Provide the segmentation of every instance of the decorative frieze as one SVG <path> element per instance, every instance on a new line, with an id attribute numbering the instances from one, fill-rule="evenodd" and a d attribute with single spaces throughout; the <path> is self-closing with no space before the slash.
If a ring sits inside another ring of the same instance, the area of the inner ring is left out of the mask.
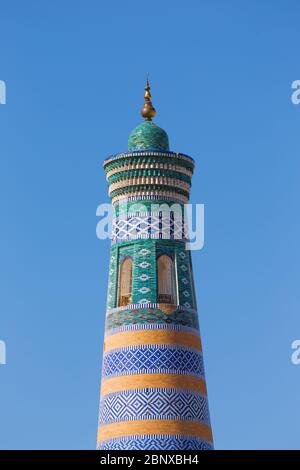
<path id="1" fill-rule="evenodd" d="M 188 228 L 181 214 L 167 213 L 159 212 L 129 214 L 126 216 L 121 216 L 113 219 L 112 224 L 112 242 L 115 243 L 121 241 L 141 239 L 150 239 L 187 240 Z"/>

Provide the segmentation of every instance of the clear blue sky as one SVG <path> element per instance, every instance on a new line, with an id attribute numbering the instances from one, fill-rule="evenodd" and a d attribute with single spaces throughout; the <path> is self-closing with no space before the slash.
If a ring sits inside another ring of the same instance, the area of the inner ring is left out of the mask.
<path id="1" fill-rule="evenodd" d="M 0 366 L 0 448 L 77 449 L 95 449 L 101 360 L 110 241 L 99 241 L 95 236 L 97 204 L 108 201 L 102 162 L 109 154 L 126 150 L 128 133 L 139 123 L 145 75 L 149 71 L 154 104 L 158 112 L 156 122 L 167 130 L 172 150 L 185 152 L 195 158 L 197 165 L 193 181 L 192 202 L 205 204 L 205 249 L 193 253 L 212 422 L 216 448 L 300 448 L 299 423 L 300 366 L 293 366 L 290 361 L 292 340 L 300 338 L 299 293 L 300 256 L 299 241 L 300 106 L 292 105 L 290 97 L 292 80 L 300 79 L 299 58 L 299 2 L 278 0 L 135 1 L 18 1 L 0 2 L 0 78 L 7 84 L 7 104 L 0 107 L 1 198 L 0 337 L 7 344 L 7 366 Z"/>

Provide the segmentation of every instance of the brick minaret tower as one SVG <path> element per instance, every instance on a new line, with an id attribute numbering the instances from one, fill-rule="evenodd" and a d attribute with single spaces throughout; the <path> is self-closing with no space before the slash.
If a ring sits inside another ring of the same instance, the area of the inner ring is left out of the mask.
<path id="1" fill-rule="evenodd" d="M 195 160 L 186 155 L 169 151 L 168 137 L 165 131 L 152 122 L 155 112 L 151 100 L 150 88 L 147 80 L 145 91 L 145 102 L 141 113 L 146 120 L 130 134 L 128 151 L 110 157 L 103 162 L 113 206 L 112 242 L 110 263 L 101 393 L 97 447 L 101 449 L 190 450 L 209 449 L 213 447 L 198 321 L 190 251 L 186 249 L 187 231 L 182 217 L 184 204 L 188 202 Z"/>

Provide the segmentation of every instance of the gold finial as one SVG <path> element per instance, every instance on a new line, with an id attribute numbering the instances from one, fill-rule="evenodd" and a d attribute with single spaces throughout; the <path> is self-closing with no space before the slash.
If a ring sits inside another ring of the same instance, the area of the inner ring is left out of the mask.
<path id="1" fill-rule="evenodd" d="M 148 121 L 152 121 L 152 120 L 156 114 L 156 111 L 152 104 L 151 99 L 151 95 L 149 82 L 147 77 L 144 97 L 145 101 L 143 107 L 141 111 L 141 115 Z"/>

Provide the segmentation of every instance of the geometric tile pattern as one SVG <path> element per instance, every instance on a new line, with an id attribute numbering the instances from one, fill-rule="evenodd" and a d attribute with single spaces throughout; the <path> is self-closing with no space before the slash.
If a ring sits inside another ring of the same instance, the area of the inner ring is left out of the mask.
<path id="1" fill-rule="evenodd" d="M 142 268 L 147 269 L 150 265 L 151 264 L 145 261 L 142 262 L 138 265 Z"/>
<path id="2" fill-rule="evenodd" d="M 171 200 L 183 203 L 188 201 L 192 175 L 194 167 L 194 161 L 190 157 L 174 152 L 161 152 L 146 150 L 128 152 L 119 154 L 108 158 L 104 163 L 104 168 L 109 186 L 109 193 L 113 203 L 117 203 L 123 199 L 138 198 L 135 200 L 149 200 L 157 198 L 164 200 Z"/>
<path id="3" fill-rule="evenodd" d="M 113 218 L 112 223 L 112 242 L 114 243 L 122 241 L 140 239 L 162 239 L 179 240 L 186 239 L 187 228 L 181 215 L 181 214 L 174 216 L 174 212 L 167 213 L 161 212 L 149 212 L 133 214 Z"/>
<path id="4" fill-rule="evenodd" d="M 103 361 L 103 377 L 109 377 L 121 375 L 136 374 L 153 373 L 186 374 L 198 376 L 204 378 L 204 371 L 202 355 L 201 353 L 192 349 L 174 345 L 155 345 L 151 344 L 149 345 L 131 346 L 110 351 L 104 354 Z"/>
<path id="5" fill-rule="evenodd" d="M 115 168 L 120 166 L 120 161 L 131 162 L 151 163 L 157 161 L 166 163 L 172 162 L 178 164 L 184 165 L 192 169 L 194 168 L 194 159 L 186 154 L 176 152 L 155 150 L 156 151 L 137 151 L 131 152 L 129 151 L 115 154 L 108 157 L 104 162 L 104 167 L 106 172 L 111 168 Z"/>
<path id="6" fill-rule="evenodd" d="M 192 334 L 200 335 L 198 329 L 193 328 L 185 326 L 168 323 L 159 323 L 155 324 L 151 323 L 145 323 L 137 324 L 131 323 L 133 324 L 126 325 L 124 324 L 118 328 L 112 329 L 106 332 L 106 337 L 122 332 L 131 331 L 143 331 L 147 330 L 168 331 L 173 331 L 184 332 Z"/>
<path id="7" fill-rule="evenodd" d="M 116 277 L 117 271 L 117 261 L 116 250 L 112 248 L 111 253 L 110 260 L 109 275 L 109 279 L 107 295 L 107 308 L 115 307 L 114 306 L 114 304 L 116 287 L 117 275 Z"/>
<path id="8" fill-rule="evenodd" d="M 142 293 L 146 293 L 150 291 L 151 289 L 148 287 L 144 286 L 138 289 L 138 291 Z M 138 278 L 143 281 L 150 279 L 149 278 L 149 276 L 145 275 L 143 276 L 145 277 L 141 276 Z M 141 300 L 138 302 L 141 303 Z M 146 276 L 146 280 L 145 278 Z"/>
<path id="9" fill-rule="evenodd" d="M 157 307 L 149 308 L 142 306 L 131 307 L 124 309 L 116 309 L 108 312 L 106 320 L 106 331 L 125 325 L 138 324 L 161 324 L 180 325 L 198 329 L 198 317 L 197 312 L 184 307 L 185 306 L 179 307 L 172 313 L 167 313 Z"/>
<path id="10" fill-rule="evenodd" d="M 142 249 L 137 253 L 140 255 L 145 256 L 150 254 L 152 252 L 148 249 L 144 248 Z M 144 267 L 143 265 L 142 267 Z M 146 267 L 148 267 L 147 265 Z"/>
<path id="11" fill-rule="evenodd" d="M 196 309 L 196 305 L 194 297 L 193 286 L 194 285 L 193 280 L 191 259 L 190 252 L 185 250 L 178 250 L 177 253 L 178 279 L 179 299 L 179 303 L 187 308 L 191 308 Z"/>
<path id="12" fill-rule="evenodd" d="M 195 420 L 209 425 L 209 416 L 207 398 L 199 393 L 171 388 L 146 388 L 135 390 L 125 390 L 105 395 L 100 404 L 99 419 L 101 424 L 106 424 L 120 421 L 158 419 L 166 420 L 170 419 Z"/>
<path id="13" fill-rule="evenodd" d="M 188 229 L 185 223 L 183 205 L 188 199 L 194 163 L 187 155 L 166 151 L 142 151 L 138 150 L 117 155 L 106 160 L 104 166 L 114 207 L 111 255 L 107 309 L 105 350 L 102 371 L 103 383 L 99 414 L 98 450 L 212 450 L 208 405 L 206 395 L 203 359 L 200 349 L 200 340 L 190 253 L 186 248 Z M 170 255 L 176 268 L 176 294 L 171 305 L 158 303 L 157 259 L 162 254 Z M 127 255 L 132 259 L 131 305 L 119 307 L 120 274 L 120 264 Z M 180 210 L 171 206 L 174 201 L 180 204 Z M 136 208 L 136 201 L 143 204 L 144 208 Z"/>
<path id="14" fill-rule="evenodd" d="M 145 298 L 141 298 L 143 299 L 140 299 L 139 303 L 142 304 L 148 303 L 149 301 L 149 299 Z M 150 290 L 150 289 L 146 291 L 147 292 L 151 291 Z M 139 290 L 139 292 L 142 292 L 142 290 Z M 145 293 L 144 291 L 143 293 Z"/>
<path id="15" fill-rule="evenodd" d="M 136 240 L 128 242 L 133 244 L 135 248 L 134 264 L 133 287 L 133 301 L 137 304 L 147 303 L 155 301 L 157 296 L 156 287 L 156 277 L 155 254 L 155 241 L 151 240 Z M 116 245 L 120 247 L 120 244 Z"/>
<path id="16" fill-rule="evenodd" d="M 160 434 L 156 435 L 147 435 L 129 436 L 107 440 L 99 444 L 97 448 L 99 450 L 213 450 L 213 445 L 209 442 L 194 436 L 189 436 Z"/>

